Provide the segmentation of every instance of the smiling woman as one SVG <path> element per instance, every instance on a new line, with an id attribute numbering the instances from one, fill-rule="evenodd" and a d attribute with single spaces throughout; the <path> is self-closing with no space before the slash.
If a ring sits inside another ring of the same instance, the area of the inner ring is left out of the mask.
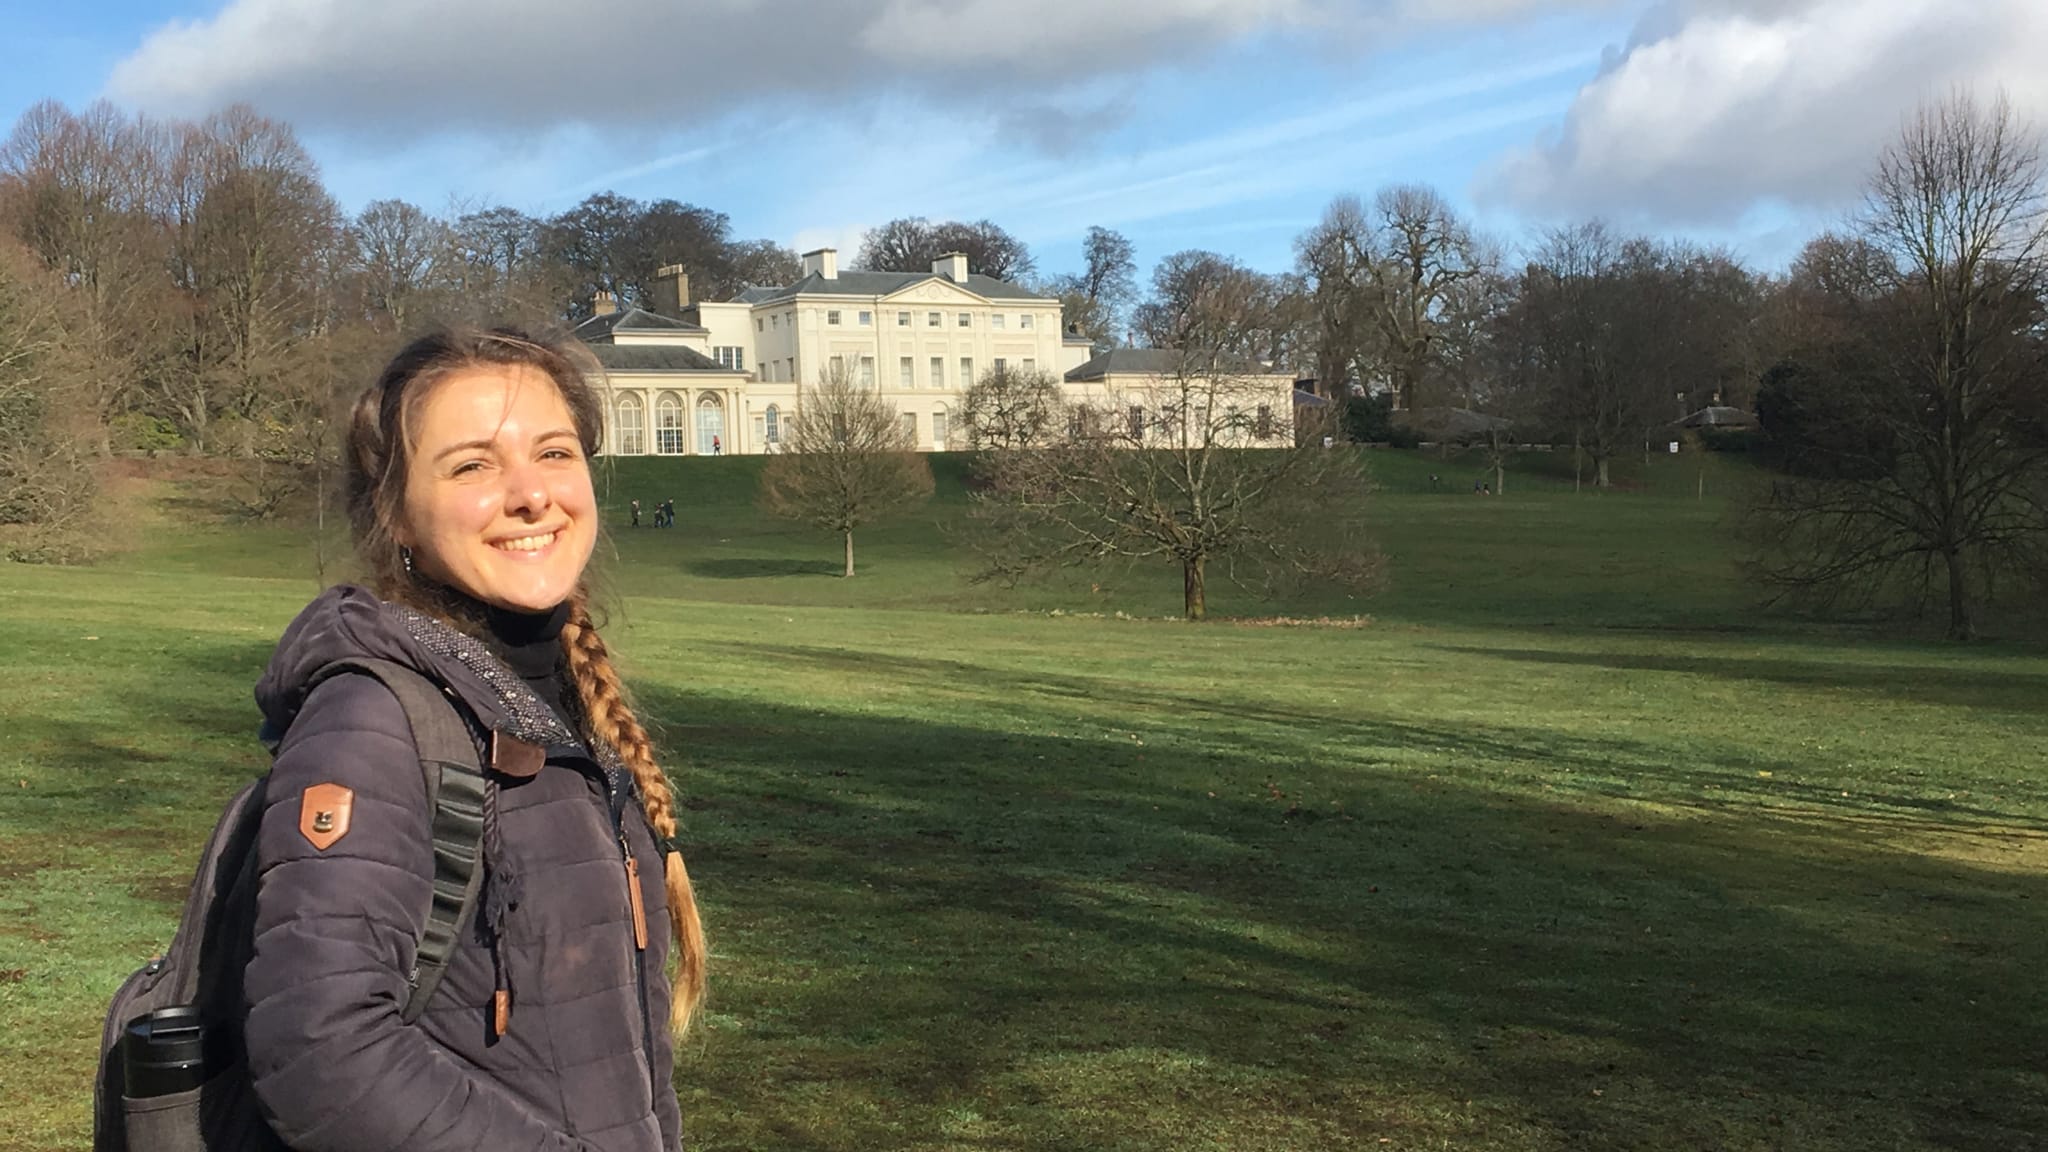
<path id="1" fill-rule="evenodd" d="M 257 691 L 277 744 L 256 851 L 256 908 L 243 984 L 247 1018 L 233 1022 L 264 1117 L 286 1148 L 339 1152 L 512 1146 L 568 1152 L 655 1152 L 680 1146 L 680 1118 L 672 1082 L 674 1043 L 702 995 L 704 948 L 691 886 L 676 843 L 675 798 L 592 622 L 584 576 L 599 530 L 588 459 L 601 441 L 603 405 L 579 347 L 500 330 L 437 333 L 404 349 L 354 407 L 348 442 L 350 520 L 373 587 L 338 586 L 320 595 L 287 630 Z M 422 789 L 409 713 L 364 662 L 398 663 L 436 684 L 464 715 L 486 769 L 468 840 L 450 840 L 441 806 Z M 448 902 L 445 858 L 451 843 L 480 858 L 481 898 L 461 902 L 476 922 L 457 924 L 438 983 L 421 979 L 435 907 Z M 302 808 L 339 799 L 351 815 L 345 828 L 302 821 Z"/>

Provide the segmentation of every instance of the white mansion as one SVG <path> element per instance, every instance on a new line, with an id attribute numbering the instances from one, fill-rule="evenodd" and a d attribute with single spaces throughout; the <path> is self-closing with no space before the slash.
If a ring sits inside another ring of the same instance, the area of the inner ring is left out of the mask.
<path id="1" fill-rule="evenodd" d="M 823 369 L 836 361 L 864 385 L 878 388 L 899 411 L 918 448 L 938 451 L 956 443 L 955 416 L 965 391 L 985 371 L 1006 366 L 1053 372 L 1071 394 L 1111 396 L 1150 390 L 1157 382 L 1157 355 L 1122 349 L 1094 358 L 1088 337 L 1064 332 L 1059 299 L 1035 295 L 1013 283 L 969 272 L 965 255 L 942 256 L 930 273 L 840 272 L 832 248 L 804 255 L 802 278 L 787 287 L 751 289 L 729 302 L 692 302 L 681 267 L 661 269 L 648 308 L 617 309 L 601 294 L 593 317 L 574 329 L 606 371 L 610 405 L 605 451 L 617 455 L 773 452 L 783 441 L 783 419 L 794 411 L 801 386 L 815 385 Z M 1261 416 L 1261 435 L 1277 441 L 1291 428 L 1292 375 L 1274 375 L 1272 409 L 1284 427 Z"/>

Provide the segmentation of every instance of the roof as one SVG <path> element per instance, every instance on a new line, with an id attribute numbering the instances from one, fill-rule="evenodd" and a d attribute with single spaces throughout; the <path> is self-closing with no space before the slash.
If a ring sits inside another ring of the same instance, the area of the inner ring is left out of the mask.
<path id="1" fill-rule="evenodd" d="M 1293 401 L 1296 408 L 1303 408 L 1318 409 L 1330 407 L 1332 402 L 1328 399 L 1297 387 L 1294 392 Z"/>
<path id="2" fill-rule="evenodd" d="M 601 365 L 610 371 L 713 373 L 723 375 L 744 375 L 691 348 L 675 345 L 598 343 L 590 345 L 590 350 Z"/>
<path id="3" fill-rule="evenodd" d="M 957 286 L 987 299 L 1030 300 L 1052 300 L 1013 283 L 977 273 L 969 275 L 964 284 L 957 284 L 949 278 L 932 272 L 903 273 L 849 270 L 840 272 L 831 280 L 815 272 L 786 287 L 749 289 L 735 297 L 736 302 L 756 304 L 778 301 L 804 295 L 859 297 L 883 297 L 923 282 L 936 281 Z"/>
<path id="4" fill-rule="evenodd" d="M 1680 427 L 1695 428 L 1733 427 L 1740 428 L 1753 428 L 1758 426 L 1758 419 L 1752 414 L 1739 408 L 1717 405 L 1704 408 L 1685 417 L 1677 422 Z"/>
<path id="5" fill-rule="evenodd" d="M 631 307 L 611 314 L 591 317 L 575 327 L 574 335 L 587 342 L 604 339 L 618 331 L 669 331 L 691 333 L 707 332 L 702 326 L 635 307 Z"/>
<path id="6" fill-rule="evenodd" d="M 1115 348 L 1099 354 L 1068 372 L 1065 380 L 1077 382 L 1100 379 L 1113 374 L 1173 376 L 1191 362 L 1190 354 L 1168 349 Z M 1225 371 L 1249 375 L 1269 375 L 1273 370 L 1241 357 L 1218 357 L 1215 364 Z"/>

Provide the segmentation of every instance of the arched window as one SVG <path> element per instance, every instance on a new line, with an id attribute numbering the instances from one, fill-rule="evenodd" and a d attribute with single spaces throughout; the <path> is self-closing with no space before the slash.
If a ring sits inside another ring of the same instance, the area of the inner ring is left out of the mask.
<path id="1" fill-rule="evenodd" d="M 639 396 L 629 393 L 620 396 L 616 403 L 616 442 L 619 455 L 637 455 L 646 453 L 644 410 Z"/>
<path id="2" fill-rule="evenodd" d="M 727 446 L 723 442 L 725 431 L 723 401 L 715 394 L 703 393 L 697 402 L 696 449 L 697 454 L 722 454 Z"/>
<path id="3" fill-rule="evenodd" d="M 765 412 L 765 443 L 772 448 L 780 444 L 782 435 L 781 422 L 781 416 L 779 405 L 769 404 Z"/>
<path id="4" fill-rule="evenodd" d="M 656 453 L 661 454 L 681 454 L 685 451 L 683 407 L 680 399 L 673 393 L 663 393 L 658 400 L 656 407 Z"/>

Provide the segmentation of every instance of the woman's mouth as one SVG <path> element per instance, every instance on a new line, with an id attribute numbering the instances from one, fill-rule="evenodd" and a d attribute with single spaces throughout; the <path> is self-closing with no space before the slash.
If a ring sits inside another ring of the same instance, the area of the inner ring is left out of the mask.
<path id="1" fill-rule="evenodd" d="M 533 553 L 543 551 L 558 538 L 559 531 L 546 532 L 494 541 L 491 546 L 501 551 L 517 553 Z"/>

